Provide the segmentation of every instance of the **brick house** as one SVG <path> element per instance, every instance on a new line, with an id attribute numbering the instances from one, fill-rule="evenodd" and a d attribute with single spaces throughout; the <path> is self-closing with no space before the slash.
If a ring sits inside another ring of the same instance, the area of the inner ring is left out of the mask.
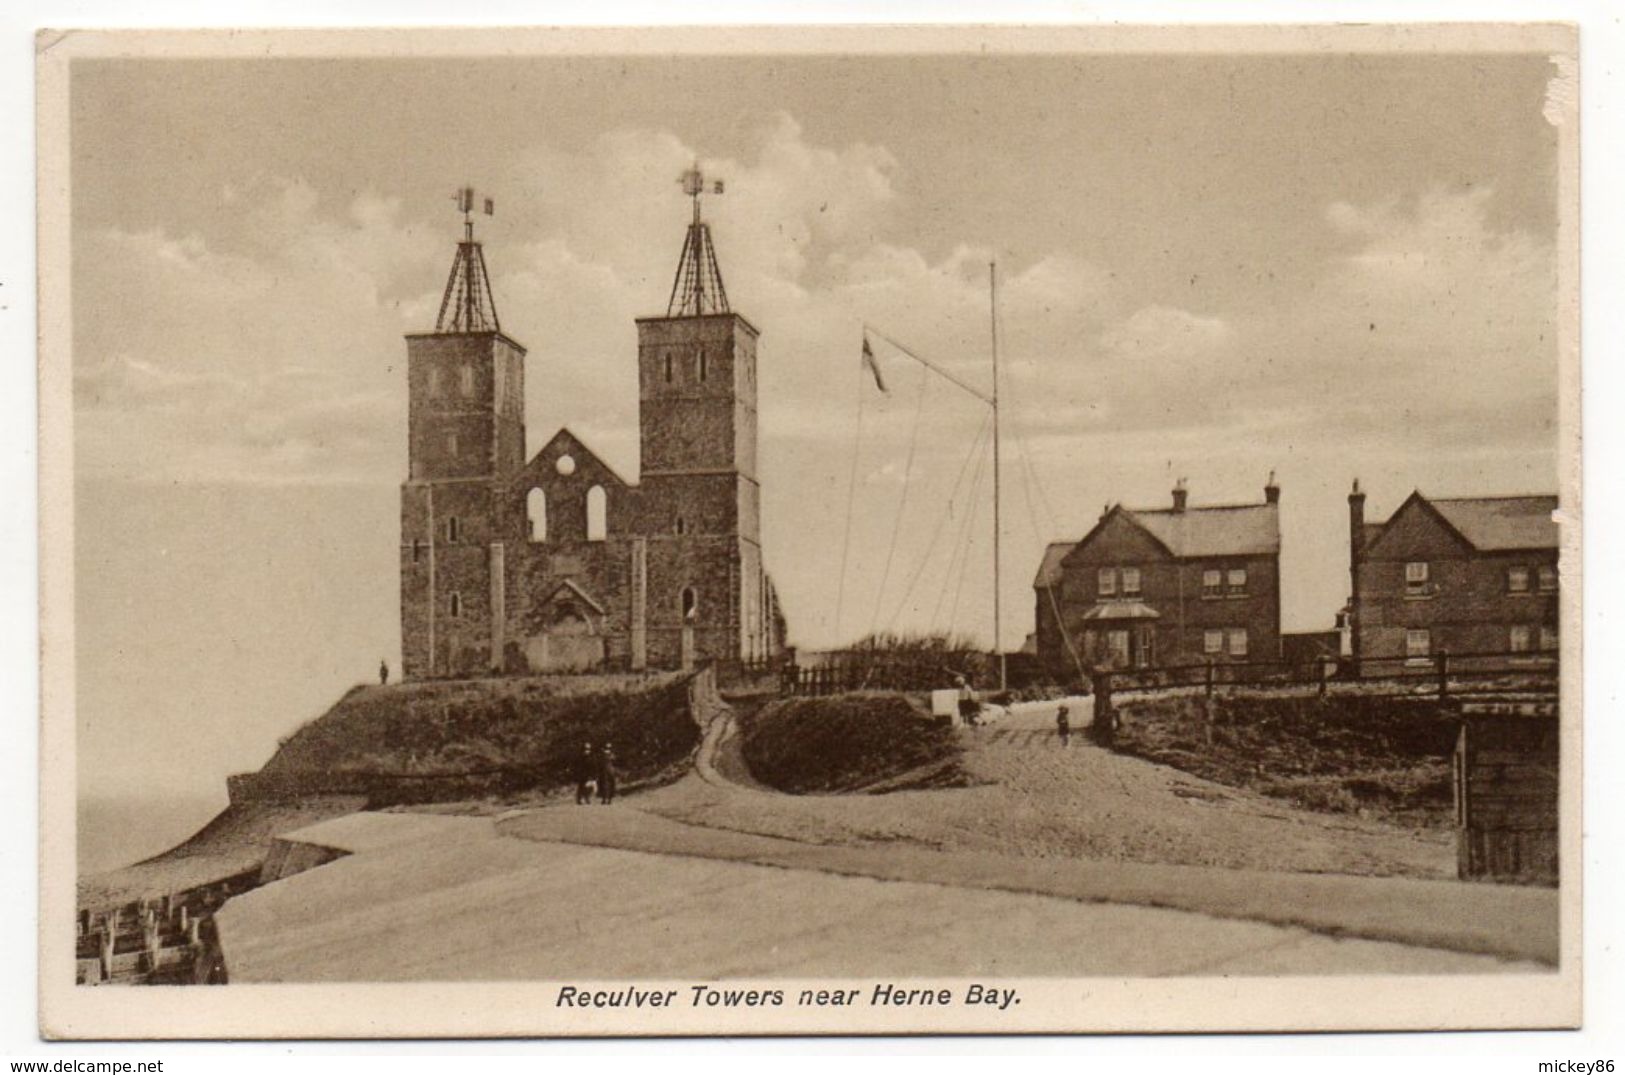
<path id="1" fill-rule="evenodd" d="M 533 457 L 525 458 L 525 348 L 501 331 L 481 249 L 469 229 L 458 250 L 435 331 L 407 336 L 409 474 L 401 489 L 400 599 L 403 672 L 409 678 L 522 671 L 559 672 L 687 668 L 703 660 L 767 659 L 782 650 L 786 626 L 761 550 L 757 469 L 757 328 L 728 308 L 707 227 L 696 212 L 666 315 L 637 319 L 641 475 L 636 483 L 621 477 L 569 429 L 559 429 Z"/>
<path id="2" fill-rule="evenodd" d="M 1385 522 L 1365 522 L 1365 496 L 1356 480 L 1348 498 L 1352 597 L 1350 604 L 1351 650 L 1356 659 L 1421 658 L 1445 651 L 1457 654 L 1555 653 L 1558 647 L 1558 526 L 1551 518 L 1558 502 L 1555 495 L 1458 498 L 1430 498 L 1414 491 Z"/>
<path id="3" fill-rule="evenodd" d="M 1081 541 L 1049 545 L 1035 579 L 1037 653 L 1048 674 L 1068 679 L 1094 666 L 1149 667 L 1215 660 L 1225 662 L 1276 660 L 1281 655 L 1279 560 L 1279 489 L 1272 476 L 1261 504 L 1189 507 L 1183 481 L 1174 489 L 1170 508 L 1142 510 L 1111 506 Z"/>

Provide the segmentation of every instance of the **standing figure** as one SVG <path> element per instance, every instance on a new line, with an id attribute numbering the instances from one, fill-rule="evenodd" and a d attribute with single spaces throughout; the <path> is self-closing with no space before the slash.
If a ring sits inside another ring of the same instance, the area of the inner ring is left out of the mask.
<path id="1" fill-rule="evenodd" d="M 959 674 L 956 678 L 959 695 L 959 712 L 963 723 L 968 726 L 976 726 L 979 706 L 974 689 L 970 685 L 965 676 Z"/>
<path id="2" fill-rule="evenodd" d="M 1063 705 L 1058 708 L 1056 718 L 1057 732 L 1061 744 L 1064 748 L 1069 744 L 1070 730 L 1069 710 L 1067 706 Z"/>
<path id="3" fill-rule="evenodd" d="M 380 685 L 387 685 L 389 676 L 389 667 L 386 660 L 381 660 L 379 668 L 379 677 Z"/>
<path id="4" fill-rule="evenodd" d="M 584 741 L 582 754 L 576 763 L 576 804 L 581 805 L 590 804 L 595 789 L 598 764 L 590 741 Z"/>
<path id="5" fill-rule="evenodd" d="M 617 775 L 615 770 L 613 749 L 610 743 L 604 742 L 598 757 L 597 775 L 599 802 L 606 805 L 612 803 L 616 790 Z"/>

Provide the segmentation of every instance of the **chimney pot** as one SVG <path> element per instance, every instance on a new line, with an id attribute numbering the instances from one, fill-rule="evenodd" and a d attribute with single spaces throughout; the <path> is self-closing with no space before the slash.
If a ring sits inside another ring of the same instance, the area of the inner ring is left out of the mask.
<path id="1" fill-rule="evenodd" d="M 1181 477 L 1176 483 L 1172 492 L 1174 512 L 1185 512 L 1188 494 L 1185 479 Z"/>
<path id="2" fill-rule="evenodd" d="M 1280 488 L 1276 480 L 1276 472 L 1272 469 L 1269 474 L 1265 488 L 1265 499 L 1267 504 L 1278 504 L 1280 497 Z"/>

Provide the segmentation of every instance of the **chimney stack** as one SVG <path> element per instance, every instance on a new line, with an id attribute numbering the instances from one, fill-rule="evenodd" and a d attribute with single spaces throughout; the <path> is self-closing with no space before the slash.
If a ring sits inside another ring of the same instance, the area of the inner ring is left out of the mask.
<path id="1" fill-rule="evenodd" d="M 1353 483 L 1352 490 L 1348 497 L 1351 558 L 1356 557 L 1361 550 L 1364 533 L 1364 511 L 1366 496 L 1361 490 L 1357 477 Z"/>
<path id="2" fill-rule="evenodd" d="M 1186 479 L 1182 477 L 1176 483 L 1172 492 L 1173 502 L 1173 512 L 1182 513 L 1186 510 L 1187 498 Z"/>
<path id="3" fill-rule="evenodd" d="M 1272 469 L 1269 474 L 1267 483 L 1264 489 L 1265 497 L 1266 504 L 1278 504 L 1281 490 L 1277 483 L 1275 471 Z"/>

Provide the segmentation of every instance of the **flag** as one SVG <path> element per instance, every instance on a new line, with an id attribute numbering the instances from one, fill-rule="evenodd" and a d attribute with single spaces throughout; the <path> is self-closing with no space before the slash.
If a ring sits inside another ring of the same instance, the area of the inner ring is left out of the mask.
<path id="1" fill-rule="evenodd" d="M 866 334 L 862 344 L 862 362 L 872 375 L 878 389 L 884 393 L 889 393 L 881 374 L 879 367 L 872 350 Z"/>
<path id="2" fill-rule="evenodd" d="M 724 193 L 724 181 L 718 179 L 714 184 L 714 193 L 720 195 Z"/>
<path id="3" fill-rule="evenodd" d="M 494 200 L 488 197 L 484 199 L 484 204 L 483 206 L 485 215 L 494 215 Z"/>
<path id="4" fill-rule="evenodd" d="M 459 211 L 467 213 L 472 211 L 474 192 L 472 187 L 463 187 L 458 190 L 456 197 L 458 203 Z"/>

